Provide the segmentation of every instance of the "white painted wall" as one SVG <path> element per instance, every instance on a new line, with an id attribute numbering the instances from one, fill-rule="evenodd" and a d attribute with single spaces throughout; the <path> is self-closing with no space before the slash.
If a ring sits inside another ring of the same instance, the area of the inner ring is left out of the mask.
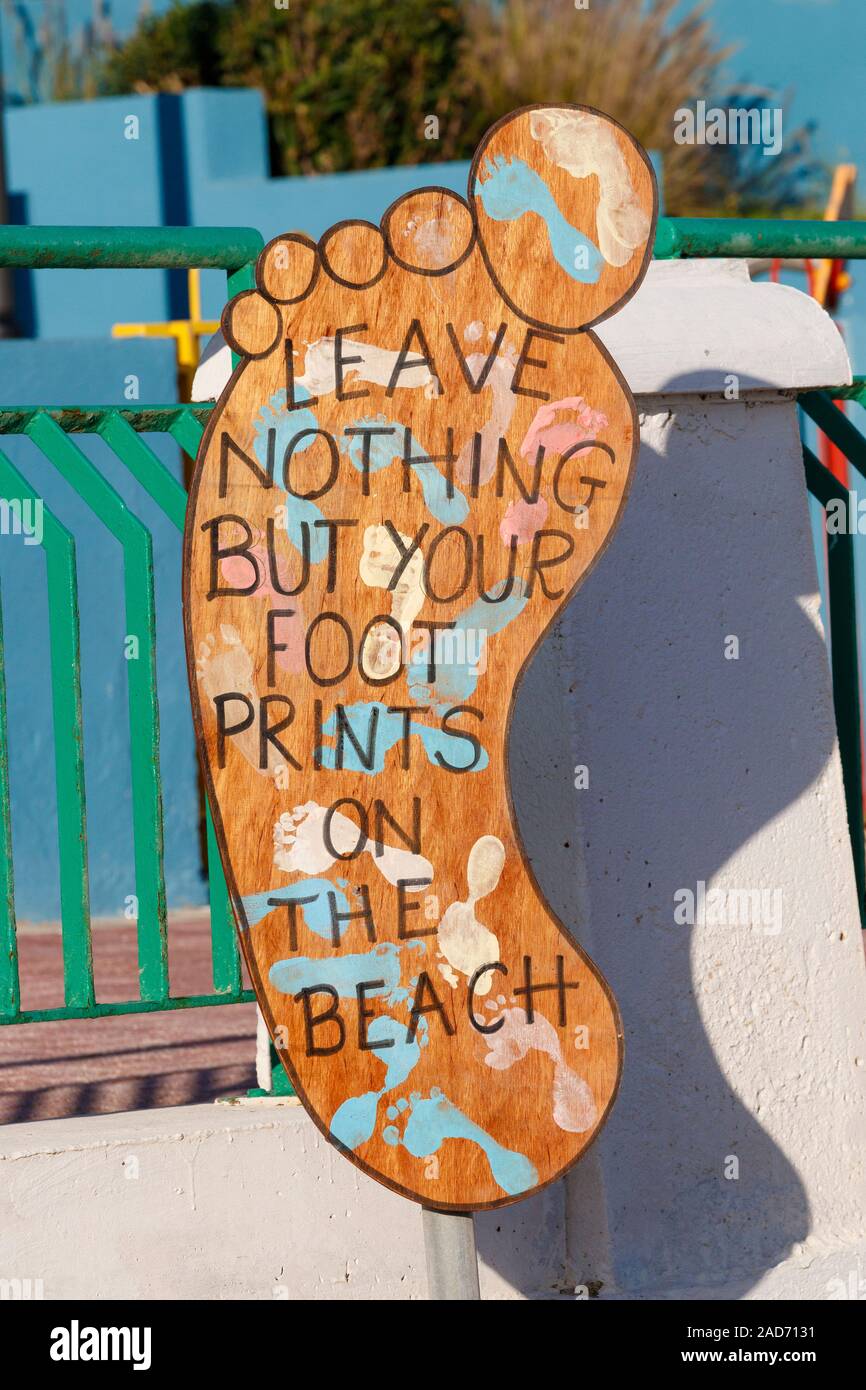
<path id="1" fill-rule="evenodd" d="M 512 741 L 514 800 L 539 878 L 565 921 L 580 923 L 578 933 L 613 985 L 625 1022 L 626 1058 L 622 1090 L 598 1146 L 568 1183 L 572 1266 L 577 1278 L 599 1277 L 624 1296 L 827 1297 L 829 1281 L 866 1266 L 863 1236 L 863 1070 L 866 1057 L 864 968 L 825 651 L 816 616 L 815 573 L 792 406 L 644 400 L 640 469 L 621 530 L 526 680 Z M 673 894 L 702 880 L 710 887 L 767 889 L 777 894 L 778 925 L 676 925 Z M 579 762 L 590 767 L 590 789 L 571 791 L 569 773 Z M 740 636 L 740 659 L 726 662 L 722 644 L 729 633 Z M 737 1181 L 724 1177 L 730 1155 L 740 1162 Z"/>
<path id="2" fill-rule="evenodd" d="M 785 286 L 751 285 L 740 265 L 655 265 L 636 298 L 600 331 L 640 399 L 643 448 L 624 521 L 605 556 L 537 656 L 518 697 L 511 747 L 514 798 L 528 852 L 550 901 L 602 967 L 618 996 L 627 1034 L 623 1087 L 601 1140 L 565 1182 L 524 1204 L 478 1218 L 484 1293 L 488 1298 L 551 1297 L 590 1281 L 604 1297 L 839 1298 L 866 1276 L 863 1163 L 866 982 L 794 403 L 784 392 L 851 379 L 841 337 L 815 303 Z M 406 1298 L 425 1295 L 417 1209 L 362 1176 L 330 1150 L 299 1108 L 195 1107 L 181 1110 L 10 1127 L 0 1132 L 0 1277 L 43 1278 L 46 1296 Z M 703 880 L 710 888 L 765 890 L 768 920 L 731 925 L 677 925 L 674 894 Z M 577 764 L 590 768 L 589 789 L 573 789 Z M 739 660 L 724 660 L 725 638 L 739 637 Z M 740 399 L 721 396 L 730 374 L 739 377 Z"/>
<path id="3" fill-rule="evenodd" d="M 298 1104 L 263 1102 L 257 1105 L 204 1105 L 75 1120 L 55 1120 L 0 1128 L 0 1279 L 42 1280 L 44 1298 L 197 1299 L 415 1299 L 427 1297 L 420 1209 L 359 1173 L 326 1142 Z M 484 1298 L 555 1297 L 564 1270 L 564 1191 L 559 1185 L 514 1207 L 478 1217 L 478 1241 L 484 1264 L 482 1288 Z"/>

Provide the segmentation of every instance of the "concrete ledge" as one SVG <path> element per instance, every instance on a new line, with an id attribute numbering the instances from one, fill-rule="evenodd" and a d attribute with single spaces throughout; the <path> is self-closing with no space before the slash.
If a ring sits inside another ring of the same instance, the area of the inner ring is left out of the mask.
<path id="1" fill-rule="evenodd" d="M 730 400 L 754 391 L 796 391 L 851 382 L 852 376 L 844 340 L 829 315 L 810 297 L 788 285 L 752 282 L 744 260 L 697 260 L 677 262 L 653 262 L 640 289 L 621 311 L 600 325 L 596 332 L 622 370 L 634 395 L 724 394 L 731 376 L 736 377 L 737 394 L 727 393 Z"/>
<path id="2" fill-rule="evenodd" d="M 45 1299 L 237 1299 L 394 1300 L 427 1298 L 420 1209 L 359 1173 L 324 1141 L 299 1104 L 266 1107 L 204 1105 L 0 1127 L 0 1280 L 40 1281 Z M 484 1298 L 557 1297 L 564 1280 L 564 1190 L 559 1185 L 518 1206 L 482 1215 L 477 1222 Z"/>

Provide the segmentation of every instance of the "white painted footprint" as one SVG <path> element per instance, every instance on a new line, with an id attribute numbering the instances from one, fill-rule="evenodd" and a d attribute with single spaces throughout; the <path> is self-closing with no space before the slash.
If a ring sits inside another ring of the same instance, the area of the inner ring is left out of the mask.
<path id="1" fill-rule="evenodd" d="M 530 130 L 533 139 L 540 142 L 546 157 L 577 179 L 596 175 L 598 190 L 596 224 L 599 248 L 608 264 L 619 267 L 626 265 L 636 250 L 648 238 L 651 220 L 649 213 L 642 208 L 630 177 L 627 165 L 612 126 L 606 119 L 592 112 L 555 109 L 535 110 L 530 117 Z"/>
<path id="2" fill-rule="evenodd" d="M 338 861 L 338 856 L 351 855 L 358 845 L 360 832 L 357 824 L 337 811 L 331 816 L 328 828 L 330 848 L 325 839 L 325 820 L 328 809 L 312 800 L 282 814 L 274 825 L 274 865 L 285 872 L 316 876 L 326 871 Z M 412 851 L 367 840 L 362 853 L 370 854 L 376 867 L 385 879 L 395 887 L 400 880 L 434 880 L 433 865 L 423 856 Z"/>
<path id="3" fill-rule="evenodd" d="M 399 639 L 392 624 L 376 623 L 367 636 L 362 654 L 363 669 L 376 678 L 387 679 L 398 671 L 411 628 L 424 602 L 424 562 L 420 548 L 415 549 L 402 571 L 394 587 L 390 588 L 403 559 L 394 539 L 384 525 L 371 525 L 365 529 L 363 550 L 358 572 L 364 584 L 391 592 L 391 617 L 403 636 Z M 397 533 L 407 550 L 412 546 L 411 537 Z"/>
<path id="4" fill-rule="evenodd" d="M 343 383 L 374 384 L 387 387 L 392 379 L 395 367 L 400 359 L 399 351 L 380 347 L 368 341 L 343 338 L 341 345 L 341 358 L 353 364 L 344 372 Z M 336 339 L 332 336 L 325 336 L 307 344 L 303 370 L 296 378 L 297 383 L 304 386 L 312 396 L 324 396 L 337 390 Z M 440 383 L 425 362 L 406 365 L 400 371 L 397 386 L 403 389 L 422 389 L 426 398 L 432 398 L 440 394 Z"/>
<path id="5" fill-rule="evenodd" d="M 271 775 L 284 766 L 275 749 L 269 743 L 267 747 L 267 769 L 259 766 L 259 736 L 258 721 L 259 699 L 255 683 L 253 659 L 244 645 L 237 629 L 229 624 L 220 624 L 221 646 L 215 634 L 210 634 L 197 646 L 196 673 L 203 693 L 213 704 L 218 696 L 231 693 L 247 697 L 255 713 L 250 727 L 227 738 L 227 746 L 236 748 L 256 772 L 264 776 Z M 241 721 L 248 710 L 241 700 L 227 705 L 225 722 L 228 726 Z"/>
<path id="6" fill-rule="evenodd" d="M 497 837 L 488 835 L 478 839 L 473 846 L 467 861 L 468 899 L 450 905 L 442 917 L 437 932 L 438 947 L 448 964 L 437 967 L 452 989 L 459 983 L 458 974 L 471 978 L 480 967 L 496 962 L 500 959 L 498 938 L 475 916 L 476 903 L 495 889 L 499 882 L 505 862 L 505 848 Z M 480 996 L 489 992 L 494 977 L 491 971 L 479 979 L 474 992 Z"/>
<path id="7" fill-rule="evenodd" d="M 503 1025 L 496 1032 L 484 1035 L 488 1051 L 484 1060 L 488 1066 L 498 1070 L 508 1070 L 533 1050 L 545 1053 L 554 1063 L 552 1094 L 554 1121 L 560 1129 L 572 1133 L 583 1133 L 592 1128 L 598 1118 L 597 1107 L 591 1090 L 587 1083 L 568 1067 L 563 1058 L 561 1044 L 555 1028 L 548 1018 L 536 1010 L 532 1024 L 527 1021 L 525 1010 L 520 1007 L 503 1008 L 497 1016 Z M 505 1003 L 504 997 L 500 995 L 496 1005 L 487 1004 L 488 1009 Z"/>

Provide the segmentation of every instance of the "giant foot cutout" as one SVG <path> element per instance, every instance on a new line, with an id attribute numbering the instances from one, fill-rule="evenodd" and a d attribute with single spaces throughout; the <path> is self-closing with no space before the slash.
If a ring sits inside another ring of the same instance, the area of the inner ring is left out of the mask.
<path id="1" fill-rule="evenodd" d="M 646 157 L 622 128 L 597 113 L 571 108 L 532 108 L 503 119 L 483 140 L 472 168 L 469 204 L 442 189 L 424 189 L 394 203 L 381 224 L 343 222 L 315 245 L 299 233 L 277 238 L 259 257 L 256 290 L 237 296 L 224 315 L 224 335 L 242 359 L 216 406 L 199 452 L 185 534 L 184 604 L 193 708 L 211 805 L 241 941 L 263 1013 L 296 1090 L 322 1132 L 363 1170 L 413 1199 L 442 1209 L 479 1209 L 514 1200 L 553 1180 L 578 1158 L 599 1130 L 618 1087 L 623 1039 L 616 1006 L 605 980 L 544 903 L 525 857 L 510 804 L 506 750 L 515 689 L 533 650 L 610 539 L 625 501 L 638 443 L 634 405 L 616 368 L 587 326 L 614 311 L 635 289 L 647 267 L 655 221 L 654 180 Z"/>

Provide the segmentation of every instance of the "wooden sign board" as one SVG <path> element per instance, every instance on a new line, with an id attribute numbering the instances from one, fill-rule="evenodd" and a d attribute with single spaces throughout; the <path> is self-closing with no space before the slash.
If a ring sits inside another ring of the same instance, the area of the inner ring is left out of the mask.
<path id="1" fill-rule="evenodd" d="M 508 787 L 508 734 L 516 688 L 535 647 L 610 539 L 625 501 L 638 442 L 634 404 L 615 365 L 587 327 L 614 312 L 637 288 L 652 250 L 656 192 L 649 160 L 622 127 L 586 107 L 536 108 L 514 112 L 487 133 L 472 164 L 468 201 L 435 187 L 398 199 L 377 226 L 347 220 L 314 242 L 295 232 L 272 241 L 257 262 L 257 290 L 238 296 L 225 310 L 224 335 L 242 359 L 216 406 L 198 456 L 185 533 L 184 607 L 192 702 L 207 786 L 244 954 L 272 1037 L 300 1098 L 321 1130 L 355 1165 L 402 1194 L 443 1211 L 493 1207 L 521 1198 L 559 1176 L 592 1141 L 613 1102 L 622 1063 L 622 1029 L 611 989 L 544 902 L 520 841 Z M 540 797 L 550 770 L 538 769 Z"/>

